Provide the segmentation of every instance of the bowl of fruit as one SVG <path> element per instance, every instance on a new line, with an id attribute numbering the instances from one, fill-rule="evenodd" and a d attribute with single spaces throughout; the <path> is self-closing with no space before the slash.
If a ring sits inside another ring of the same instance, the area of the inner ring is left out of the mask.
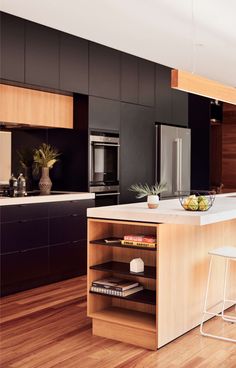
<path id="1" fill-rule="evenodd" d="M 214 192 L 206 191 L 197 191 L 193 191 L 183 192 L 179 192 L 179 200 L 183 208 L 188 211 L 205 211 L 209 210 L 212 206 L 214 202 L 215 198 L 215 194 Z"/>

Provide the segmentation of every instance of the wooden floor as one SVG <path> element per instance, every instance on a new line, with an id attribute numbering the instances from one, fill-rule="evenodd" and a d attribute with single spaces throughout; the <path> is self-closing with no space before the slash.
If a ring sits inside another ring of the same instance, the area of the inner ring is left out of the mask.
<path id="1" fill-rule="evenodd" d="M 154 352 L 99 337 L 92 336 L 90 319 L 86 317 L 86 276 L 61 282 L 2 298 L 1 317 L 1 368 L 11 367 L 16 368 L 49 368 L 53 367 L 60 368 L 138 368 L 170 368 L 181 367 L 188 368 L 205 367 L 236 368 L 236 344 L 217 340 L 200 336 L 198 328 L 179 338 L 159 350 Z M 236 328 L 235 324 L 224 323 L 219 326 L 217 321 L 210 320 L 207 327 L 213 331 L 216 326 L 230 336 L 236 336 Z"/>

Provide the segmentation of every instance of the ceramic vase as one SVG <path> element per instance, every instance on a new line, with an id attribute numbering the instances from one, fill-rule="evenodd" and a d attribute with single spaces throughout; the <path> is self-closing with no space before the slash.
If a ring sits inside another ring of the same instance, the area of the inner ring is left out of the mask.
<path id="1" fill-rule="evenodd" d="M 52 182 L 49 175 L 49 168 L 47 167 L 42 167 L 42 174 L 39 182 L 39 186 L 40 192 L 42 195 L 46 195 L 50 194 L 52 185 Z"/>
<path id="2" fill-rule="evenodd" d="M 153 209 L 157 208 L 159 204 L 159 196 L 157 195 L 149 195 L 147 198 L 147 202 L 148 208 Z"/>

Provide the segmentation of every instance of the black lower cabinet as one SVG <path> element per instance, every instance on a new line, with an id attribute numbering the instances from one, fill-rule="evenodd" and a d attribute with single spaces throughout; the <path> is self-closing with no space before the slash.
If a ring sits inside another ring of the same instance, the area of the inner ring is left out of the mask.
<path id="1" fill-rule="evenodd" d="M 6 254 L 1 255 L 1 295 L 4 295 L 24 290 L 43 284 L 47 278 L 49 274 L 48 247 L 43 247 L 36 249 L 17 252 Z"/>
<path id="2" fill-rule="evenodd" d="M 86 274 L 87 264 L 87 252 L 86 248 L 87 224 L 86 211 L 88 207 L 95 207 L 94 200 L 80 200 L 76 201 L 70 201 L 49 203 L 45 208 L 45 212 L 41 213 L 42 206 L 39 204 L 25 205 L 21 207 L 17 206 L 9 206 L 0 207 L 0 217 L 1 221 L 0 225 L 1 265 L 1 296 L 6 295 L 41 285 L 79 275 Z M 37 219 L 37 205 L 39 210 Z"/>
<path id="3" fill-rule="evenodd" d="M 55 280 L 64 279 L 70 277 L 86 274 L 86 270 L 87 248 L 86 239 L 80 240 L 54 245 L 49 247 L 49 252 L 50 276 Z"/>

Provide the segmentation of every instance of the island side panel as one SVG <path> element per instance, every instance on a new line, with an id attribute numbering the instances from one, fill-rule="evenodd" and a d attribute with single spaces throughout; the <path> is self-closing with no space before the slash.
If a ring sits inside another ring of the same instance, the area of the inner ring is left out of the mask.
<path id="1" fill-rule="evenodd" d="M 157 262 L 157 274 L 158 304 L 157 308 L 158 318 L 158 347 L 162 346 L 193 328 L 200 324 L 202 314 L 209 264 L 209 259 L 208 250 L 224 246 L 236 246 L 236 220 L 232 220 L 214 224 L 202 226 L 159 224 L 159 246 Z M 211 306 L 222 299 L 223 278 L 224 272 L 223 259 L 218 256 L 213 268 L 214 279 L 210 289 L 209 302 Z M 229 294 L 232 296 L 236 294 L 236 265 L 232 263 L 230 282 L 230 290 Z"/>

